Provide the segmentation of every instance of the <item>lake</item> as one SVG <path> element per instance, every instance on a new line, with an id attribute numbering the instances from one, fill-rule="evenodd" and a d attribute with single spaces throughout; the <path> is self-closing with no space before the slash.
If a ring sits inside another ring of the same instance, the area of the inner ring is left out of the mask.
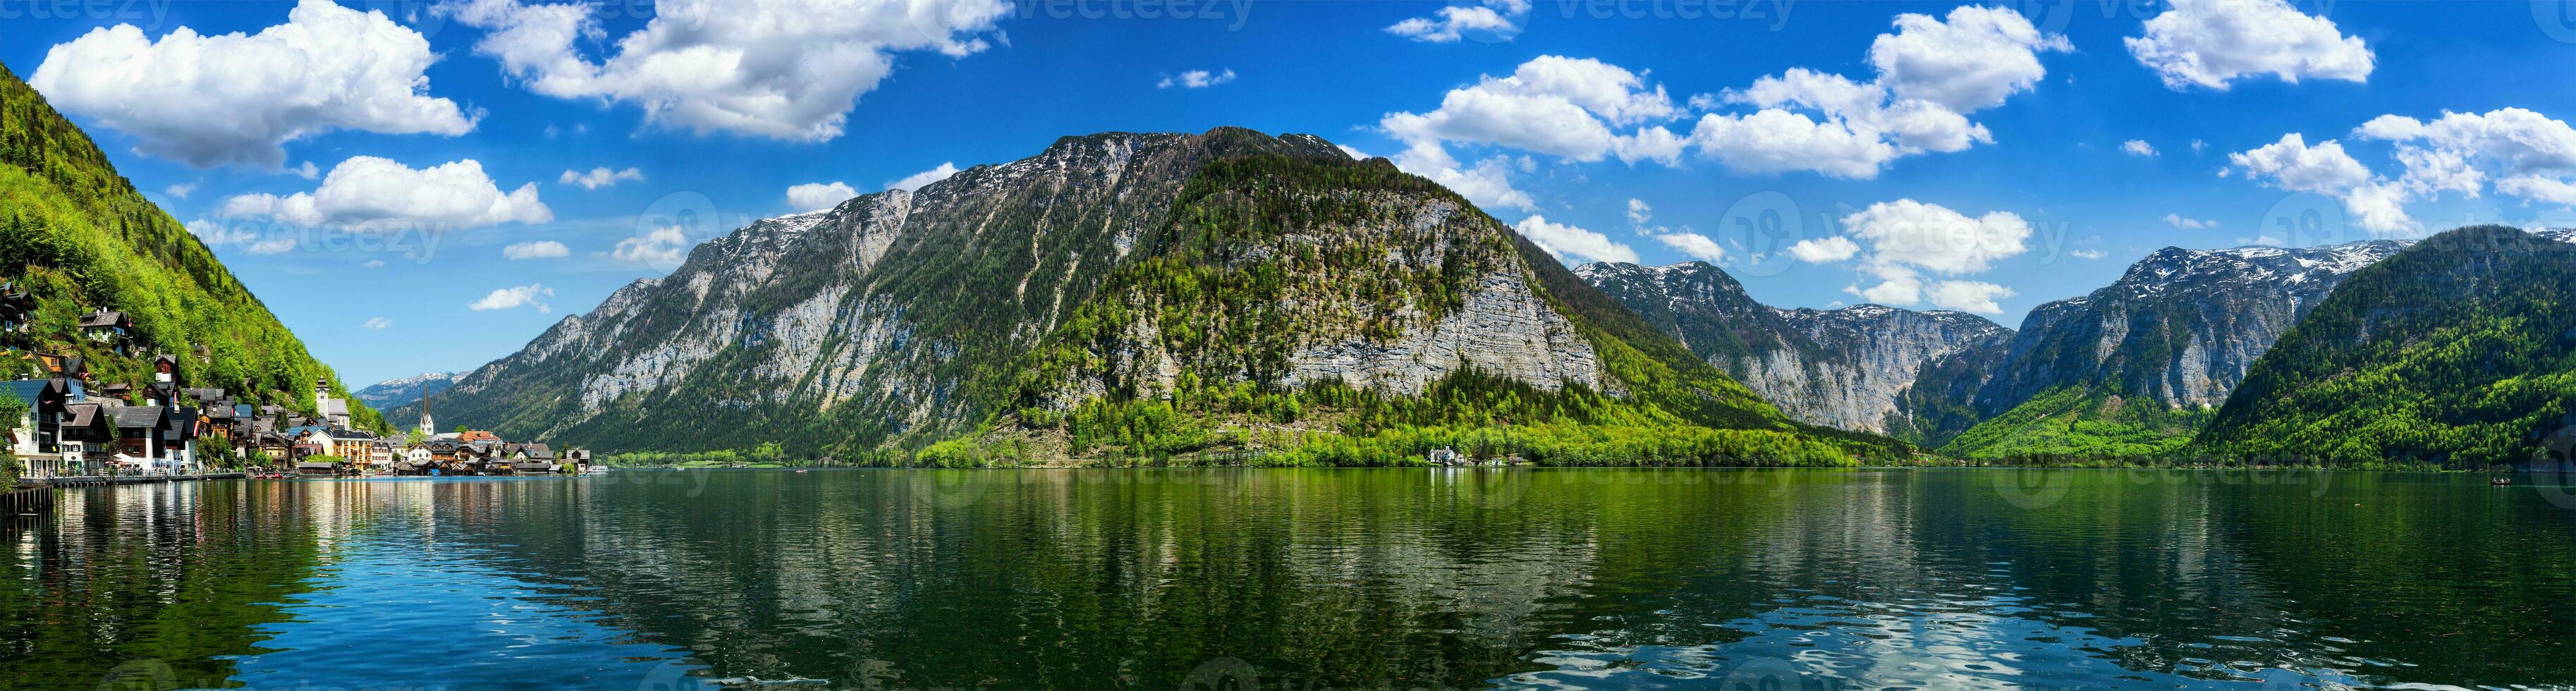
<path id="1" fill-rule="evenodd" d="M 2267 684 L 2571 686 L 2576 675 L 2576 488 L 2541 477 L 2499 489 L 2475 475 L 2104 470 L 1086 469 L 1074 470 L 625 471 L 585 478 L 227 481 L 69 490 L 54 517 L 24 518 L 0 537 L 0 686 L 33 688 L 216 686 L 355 688 L 1067 687 L 1072 688 L 1556 687 L 1819 688 L 1906 686 L 2256 687 Z"/>

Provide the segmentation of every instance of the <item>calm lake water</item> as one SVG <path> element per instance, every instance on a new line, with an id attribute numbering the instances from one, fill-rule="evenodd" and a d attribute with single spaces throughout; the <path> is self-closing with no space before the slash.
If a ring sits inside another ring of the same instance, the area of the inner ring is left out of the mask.
<path id="1" fill-rule="evenodd" d="M 0 533 L 0 686 L 31 688 L 168 687 L 689 689 L 724 686 L 1169 688 L 1456 687 L 2191 687 L 2331 685 L 2572 686 L 2576 668 L 2576 488 L 2544 481 L 2491 489 L 2482 477 L 2402 474 L 1957 470 L 1379 470 L 633 471 L 588 478 L 218 482 L 68 492 L 59 512 Z"/>

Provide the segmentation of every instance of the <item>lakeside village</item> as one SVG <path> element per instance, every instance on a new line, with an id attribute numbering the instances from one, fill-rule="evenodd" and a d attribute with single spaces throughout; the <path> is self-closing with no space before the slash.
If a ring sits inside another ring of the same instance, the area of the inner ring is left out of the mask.
<path id="1" fill-rule="evenodd" d="M 6 432 L 6 450 L 17 459 L 21 483 L 58 485 L 131 478 L 184 478 L 239 474 L 253 477 L 395 475 L 516 475 L 584 472 L 592 466 L 588 450 L 572 449 L 559 453 L 544 443 L 513 443 L 479 429 L 439 433 L 425 404 L 417 430 L 401 438 L 382 437 L 354 426 L 347 399 L 335 397 L 327 379 L 317 379 L 312 390 L 315 416 L 304 417 L 280 405 L 258 403 L 250 380 L 241 382 L 241 398 L 223 388 L 182 388 L 176 385 L 182 358 L 157 352 L 149 359 L 154 381 L 141 386 L 94 383 L 83 358 L 52 351 L 9 347 L 0 356 L 34 361 L 39 377 L 21 373 L 18 379 L 0 382 L 0 400 L 13 395 L 24 407 Z M 119 354 L 131 353 L 130 322 L 123 313 L 102 310 L 80 319 L 83 336 Z M 0 329 L 12 330 L 25 323 L 34 303 L 23 293 L 0 292 Z"/>

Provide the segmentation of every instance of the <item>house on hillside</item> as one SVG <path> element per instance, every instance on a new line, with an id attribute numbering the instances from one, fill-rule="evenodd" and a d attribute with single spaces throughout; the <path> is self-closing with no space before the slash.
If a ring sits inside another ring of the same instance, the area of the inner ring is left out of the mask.
<path id="1" fill-rule="evenodd" d="M 36 303 L 30 294 L 13 283 L 0 283 L 0 334 L 27 334 L 36 309 Z"/>
<path id="2" fill-rule="evenodd" d="M 120 311 L 110 311 L 103 308 L 81 318 L 78 327 L 91 341 L 105 345 L 118 355 L 131 355 L 133 343 L 133 325 L 127 315 Z"/>

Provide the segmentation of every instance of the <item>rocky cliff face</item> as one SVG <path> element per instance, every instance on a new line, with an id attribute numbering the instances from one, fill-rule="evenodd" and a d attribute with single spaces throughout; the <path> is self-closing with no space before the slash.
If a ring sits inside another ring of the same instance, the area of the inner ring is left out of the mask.
<path id="1" fill-rule="evenodd" d="M 2029 315 L 1995 376 L 1981 388 L 1976 405 L 1991 418 L 2053 387 L 2101 384 L 2124 396 L 2171 408 L 2202 408 L 2220 404 L 2256 359 L 2352 272 L 2391 255 L 2406 246 L 2398 241 L 2370 241 L 2312 248 L 2247 247 L 2219 250 L 2164 248 L 2139 261 L 2111 285 L 2086 296 L 2043 304 Z"/>
<path id="2" fill-rule="evenodd" d="M 1662 267 L 1645 267 L 1622 263 L 1596 263 L 1577 268 L 1576 273 L 1682 341 L 1693 353 L 1720 367 L 1798 420 L 1838 428 L 1882 433 L 1911 429 L 1916 412 L 1899 407 L 1900 400 L 1933 396 L 1906 396 L 1927 364 L 1981 347 L 1992 347 L 2012 332 L 1982 318 L 1954 311 L 1919 312 L 1867 304 L 1835 310 L 1779 309 L 1758 304 L 1724 271 L 1701 261 Z M 1954 389 L 1944 381 L 1938 387 L 1946 393 Z"/>
<path id="3" fill-rule="evenodd" d="M 1067 410 L 1086 400 L 1164 395 L 1191 382 L 1290 388 L 1330 381 L 1389 394 L 1412 394 L 1451 374 L 1470 371 L 1553 391 L 1569 385 L 1615 393 L 1625 389 L 1600 346 L 1614 329 L 1563 307 L 1588 300 L 1529 262 L 1517 235 L 1446 190 L 1377 161 L 1356 162 L 1321 138 L 1222 128 L 1200 135 L 1115 133 L 1067 138 L 1028 160 L 972 168 L 913 192 L 889 191 L 855 198 L 831 210 L 764 220 L 697 247 L 674 273 L 623 287 L 592 312 L 566 318 L 516 354 L 480 368 L 432 399 L 440 419 L 490 427 L 509 437 L 552 439 L 609 450 L 745 448 L 774 439 L 801 453 L 846 454 L 940 438 L 1013 411 Z M 1726 419 L 1782 426 L 1780 414 L 1713 370 L 1689 386 L 1660 387 Z M 1621 353 L 1664 353 L 1664 346 L 1620 340 Z"/>

